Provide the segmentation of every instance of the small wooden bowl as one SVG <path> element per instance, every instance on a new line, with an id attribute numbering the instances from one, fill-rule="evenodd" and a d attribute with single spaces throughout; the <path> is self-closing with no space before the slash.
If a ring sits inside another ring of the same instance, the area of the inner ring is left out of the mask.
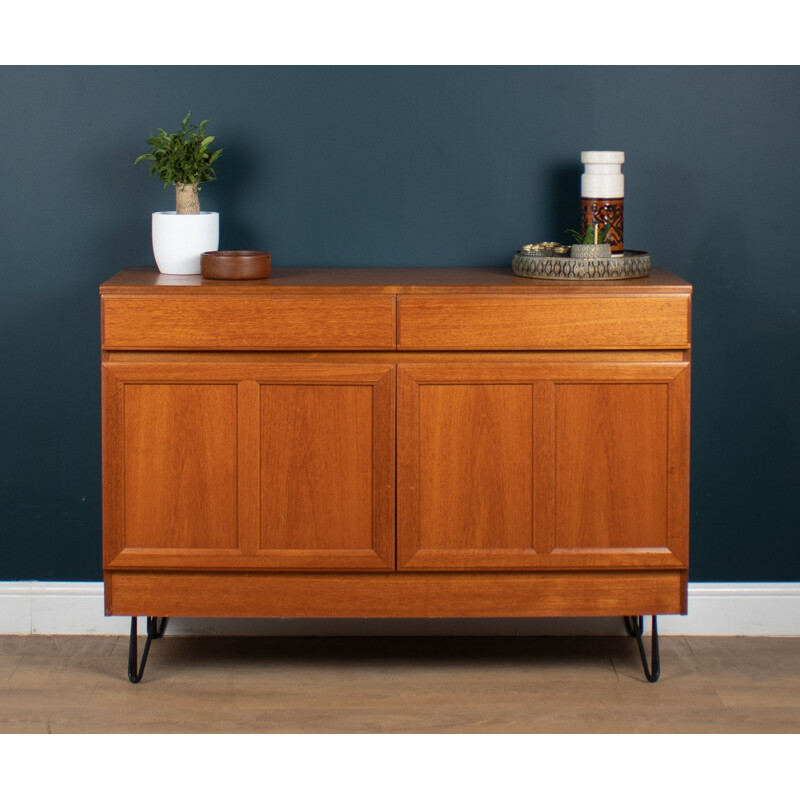
<path id="1" fill-rule="evenodd" d="M 252 251 L 234 250 L 232 251 L 214 251 L 206 252 L 201 255 L 201 269 L 203 277 L 211 279 L 226 280 L 248 280 L 269 278 L 271 266 L 271 253 L 260 251 Z"/>

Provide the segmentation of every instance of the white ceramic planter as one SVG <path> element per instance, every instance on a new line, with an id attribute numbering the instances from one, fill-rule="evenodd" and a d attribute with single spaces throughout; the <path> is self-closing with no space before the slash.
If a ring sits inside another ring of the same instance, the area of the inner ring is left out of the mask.
<path id="1" fill-rule="evenodd" d="M 197 214 L 178 214 L 174 211 L 154 212 L 152 216 L 152 241 L 154 255 L 159 271 L 166 274 L 201 274 L 201 253 L 218 250 L 219 240 L 219 212 L 201 212 Z"/>

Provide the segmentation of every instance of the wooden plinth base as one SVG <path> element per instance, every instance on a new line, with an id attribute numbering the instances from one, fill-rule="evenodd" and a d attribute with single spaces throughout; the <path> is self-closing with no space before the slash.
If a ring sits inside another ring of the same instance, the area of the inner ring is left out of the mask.
<path id="1" fill-rule="evenodd" d="M 640 571 L 501 573 L 281 574 L 253 573 L 144 572 L 122 571 L 105 573 L 106 615 L 179 617 L 404 618 L 470 618 L 657 615 L 686 613 L 686 573 L 681 571 Z"/>

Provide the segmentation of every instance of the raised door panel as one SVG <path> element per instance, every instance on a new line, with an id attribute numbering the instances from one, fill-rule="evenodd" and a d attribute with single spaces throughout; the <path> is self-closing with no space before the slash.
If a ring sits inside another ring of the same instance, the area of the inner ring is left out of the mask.
<path id="1" fill-rule="evenodd" d="M 667 521 L 666 514 L 668 463 L 668 387 L 663 384 L 564 384 L 556 386 L 556 534 L 555 547 L 559 549 L 641 547 L 666 547 Z"/>
<path id="2" fill-rule="evenodd" d="M 260 469 L 261 497 L 261 549 L 304 550 L 335 548 L 362 550 L 370 548 L 372 543 L 372 503 L 364 501 L 372 498 L 373 410 L 372 386 L 306 386 L 262 385 L 260 389 L 261 431 Z"/>
<path id="3" fill-rule="evenodd" d="M 259 467 L 260 530 L 257 556 L 263 564 L 282 569 L 394 569 L 394 366 L 332 365 L 317 368 L 296 365 L 276 368 L 272 379 L 259 379 L 260 456 Z"/>
<path id="4" fill-rule="evenodd" d="M 133 548 L 237 549 L 237 389 L 235 385 L 133 385 L 124 387 L 125 431 L 124 456 L 125 486 L 124 506 L 126 545 Z"/>
<path id="5" fill-rule="evenodd" d="M 422 385 L 419 390 L 419 429 L 420 483 L 424 488 L 419 501 L 421 518 L 426 521 L 419 542 L 421 549 L 472 550 L 523 548 L 530 546 L 532 523 L 532 390 L 526 385 Z"/>

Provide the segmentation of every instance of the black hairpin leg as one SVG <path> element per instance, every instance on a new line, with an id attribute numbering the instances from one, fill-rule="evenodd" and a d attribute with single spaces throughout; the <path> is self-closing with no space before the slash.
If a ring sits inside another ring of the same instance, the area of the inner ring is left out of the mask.
<path id="1" fill-rule="evenodd" d="M 636 638 L 641 658 L 645 676 L 649 682 L 653 683 L 659 680 L 660 674 L 660 657 L 658 640 L 657 617 L 653 614 L 652 619 L 651 652 L 651 666 L 649 667 L 643 639 L 643 616 L 633 617 L 624 617 L 627 632 L 631 637 Z"/>
<path id="2" fill-rule="evenodd" d="M 128 676 L 131 683 L 137 683 L 141 681 L 144 671 L 152 640 L 162 637 L 166 629 L 168 618 L 162 618 L 159 624 L 159 617 L 147 617 L 147 636 L 142 655 L 141 663 L 137 667 L 138 655 L 138 618 L 134 615 L 131 619 L 131 628 L 129 648 L 128 671 Z"/>

